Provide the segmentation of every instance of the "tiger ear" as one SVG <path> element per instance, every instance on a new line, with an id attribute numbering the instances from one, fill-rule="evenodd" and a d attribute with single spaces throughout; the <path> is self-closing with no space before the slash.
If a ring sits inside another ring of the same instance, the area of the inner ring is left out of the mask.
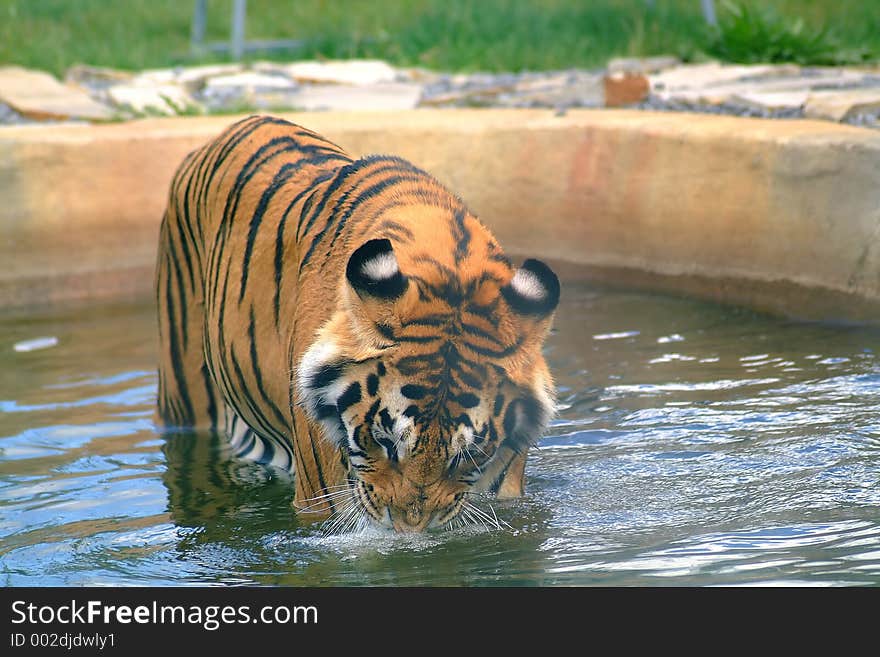
<path id="1" fill-rule="evenodd" d="M 501 288 L 501 292 L 511 309 L 518 314 L 542 318 L 547 316 L 555 310 L 558 304 L 560 296 L 560 284 L 557 276 L 548 266 L 539 260 L 528 259 L 523 264 L 514 274 L 510 282 Z"/>
<path id="2" fill-rule="evenodd" d="M 347 264 L 346 273 L 347 280 L 361 298 L 367 296 L 388 300 L 392 300 L 401 296 L 406 290 L 408 286 L 408 280 L 400 271 L 390 240 L 386 239 L 373 239 L 360 246 L 351 256 Z"/>

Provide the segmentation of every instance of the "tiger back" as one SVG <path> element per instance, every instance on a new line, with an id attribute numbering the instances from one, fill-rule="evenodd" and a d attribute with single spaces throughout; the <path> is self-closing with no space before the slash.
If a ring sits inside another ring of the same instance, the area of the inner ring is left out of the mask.
<path id="1" fill-rule="evenodd" d="M 386 155 L 353 159 L 335 144 L 306 129 L 275 117 L 255 116 L 240 121 L 184 160 L 174 177 L 160 235 L 156 283 L 159 318 L 159 417 L 165 425 L 212 429 L 225 435 L 238 455 L 294 472 L 297 505 L 345 517 L 344 527 L 373 523 L 408 532 L 446 526 L 470 513 L 469 496 L 480 493 L 508 496 L 521 495 L 527 449 L 539 438 L 554 410 L 554 385 L 541 351 L 560 295 L 559 280 L 545 264 L 532 259 L 515 269 L 486 227 L 458 199 L 431 176 L 403 159 Z"/>

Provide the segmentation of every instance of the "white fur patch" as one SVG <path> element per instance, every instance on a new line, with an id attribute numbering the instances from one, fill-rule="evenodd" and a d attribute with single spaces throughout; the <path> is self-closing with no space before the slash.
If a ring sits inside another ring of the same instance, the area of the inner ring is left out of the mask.
<path id="1" fill-rule="evenodd" d="M 542 300 L 547 296 L 547 291 L 538 278 L 534 273 L 526 269 L 518 269 L 514 275 L 510 283 L 513 289 L 521 296 L 531 300 L 538 301 Z"/>
<path id="2" fill-rule="evenodd" d="M 396 275 L 399 271 L 397 259 L 392 252 L 387 252 L 378 255 L 362 264 L 361 273 L 365 276 L 375 281 L 389 279 Z"/>
<path id="3" fill-rule="evenodd" d="M 418 433 L 415 429 L 414 422 L 412 418 L 401 414 L 396 417 L 393 430 L 398 444 L 398 457 L 402 462 L 414 448 L 418 438 Z"/>
<path id="4" fill-rule="evenodd" d="M 320 368 L 324 365 L 333 360 L 338 348 L 335 343 L 327 341 L 328 342 L 315 342 L 304 354 L 297 370 L 297 383 L 300 394 L 305 394 L 309 389 L 309 385 Z"/>
<path id="5" fill-rule="evenodd" d="M 313 344 L 304 354 L 296 373 L 296 392 L 309 415 L 314 418 L 317 408 L 323 404 L 335 405 L 340 395 L 344 392 L 346 385 L 345 380 L 338 380 L 329 385 L 322 388 L 313 388 L 311 385 L 318 371 L 325 365 L 333 361 L 339 350 L 335 343 L 327 341 L 319 342 Z M 326 437 L 337 444 L 346 440 L 347 436 L 340 433 L 340 427 L 334 417 L 321 422 L 324 427 Z"/>

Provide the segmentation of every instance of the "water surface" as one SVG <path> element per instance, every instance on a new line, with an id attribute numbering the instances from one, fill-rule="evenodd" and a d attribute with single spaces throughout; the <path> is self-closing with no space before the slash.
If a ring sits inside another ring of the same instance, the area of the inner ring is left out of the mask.
<path id="1" fill-rule="evenodd" d="M 0 315 L 0 583 L 7 585 L 132 585 L 233 584 L 333 585 L 833 585 L 880 585 L 880 334 L 874 331 L 790 322 L 696 301 L 568 284 L 546 352 L 559 386 L 560 414 L 529 460 L 526 497 L 492 506 L 511 529 L 487 530 L 484 526 L 407 538 L 377 531 L 326 537 L 316 523 L 300 522 L 292 513 L 290 480 L 254 464 L 230 461 L 210 435 L 159 434 L 152 419 L 156 393 L 154 313 L 151 304 L 78 306 L 61 312 Z"/>

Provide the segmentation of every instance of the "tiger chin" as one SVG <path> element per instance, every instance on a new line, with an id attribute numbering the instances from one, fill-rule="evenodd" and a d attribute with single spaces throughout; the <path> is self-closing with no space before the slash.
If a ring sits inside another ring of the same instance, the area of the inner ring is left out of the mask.
<path id="1" fill-rule="evenodd" d="M 156 279 L 160 346 L 158 416 L 165 425 L 210 429 L 226 435 L 233 454 L 293 472 L 296 508 L 331 515 L 337 528 L 374 524 L 403 532 L 417 532 L 480 519 L 468 496 L 481 493 L 507 498 L 523 494 L 526 454 L 547 426 L 555 408 L 555 388 L 541 350 L 561 295 L 559 280 L 547 265 L 531 258 L 515 269 L 487 228 L 432 176 L 402 159 L 383 155 L 354 159 L 322 136 L 279 118 L 255 115 L 234 124 L 216 139 L 187 156 L 174 177 L 161 229 Z"/>

